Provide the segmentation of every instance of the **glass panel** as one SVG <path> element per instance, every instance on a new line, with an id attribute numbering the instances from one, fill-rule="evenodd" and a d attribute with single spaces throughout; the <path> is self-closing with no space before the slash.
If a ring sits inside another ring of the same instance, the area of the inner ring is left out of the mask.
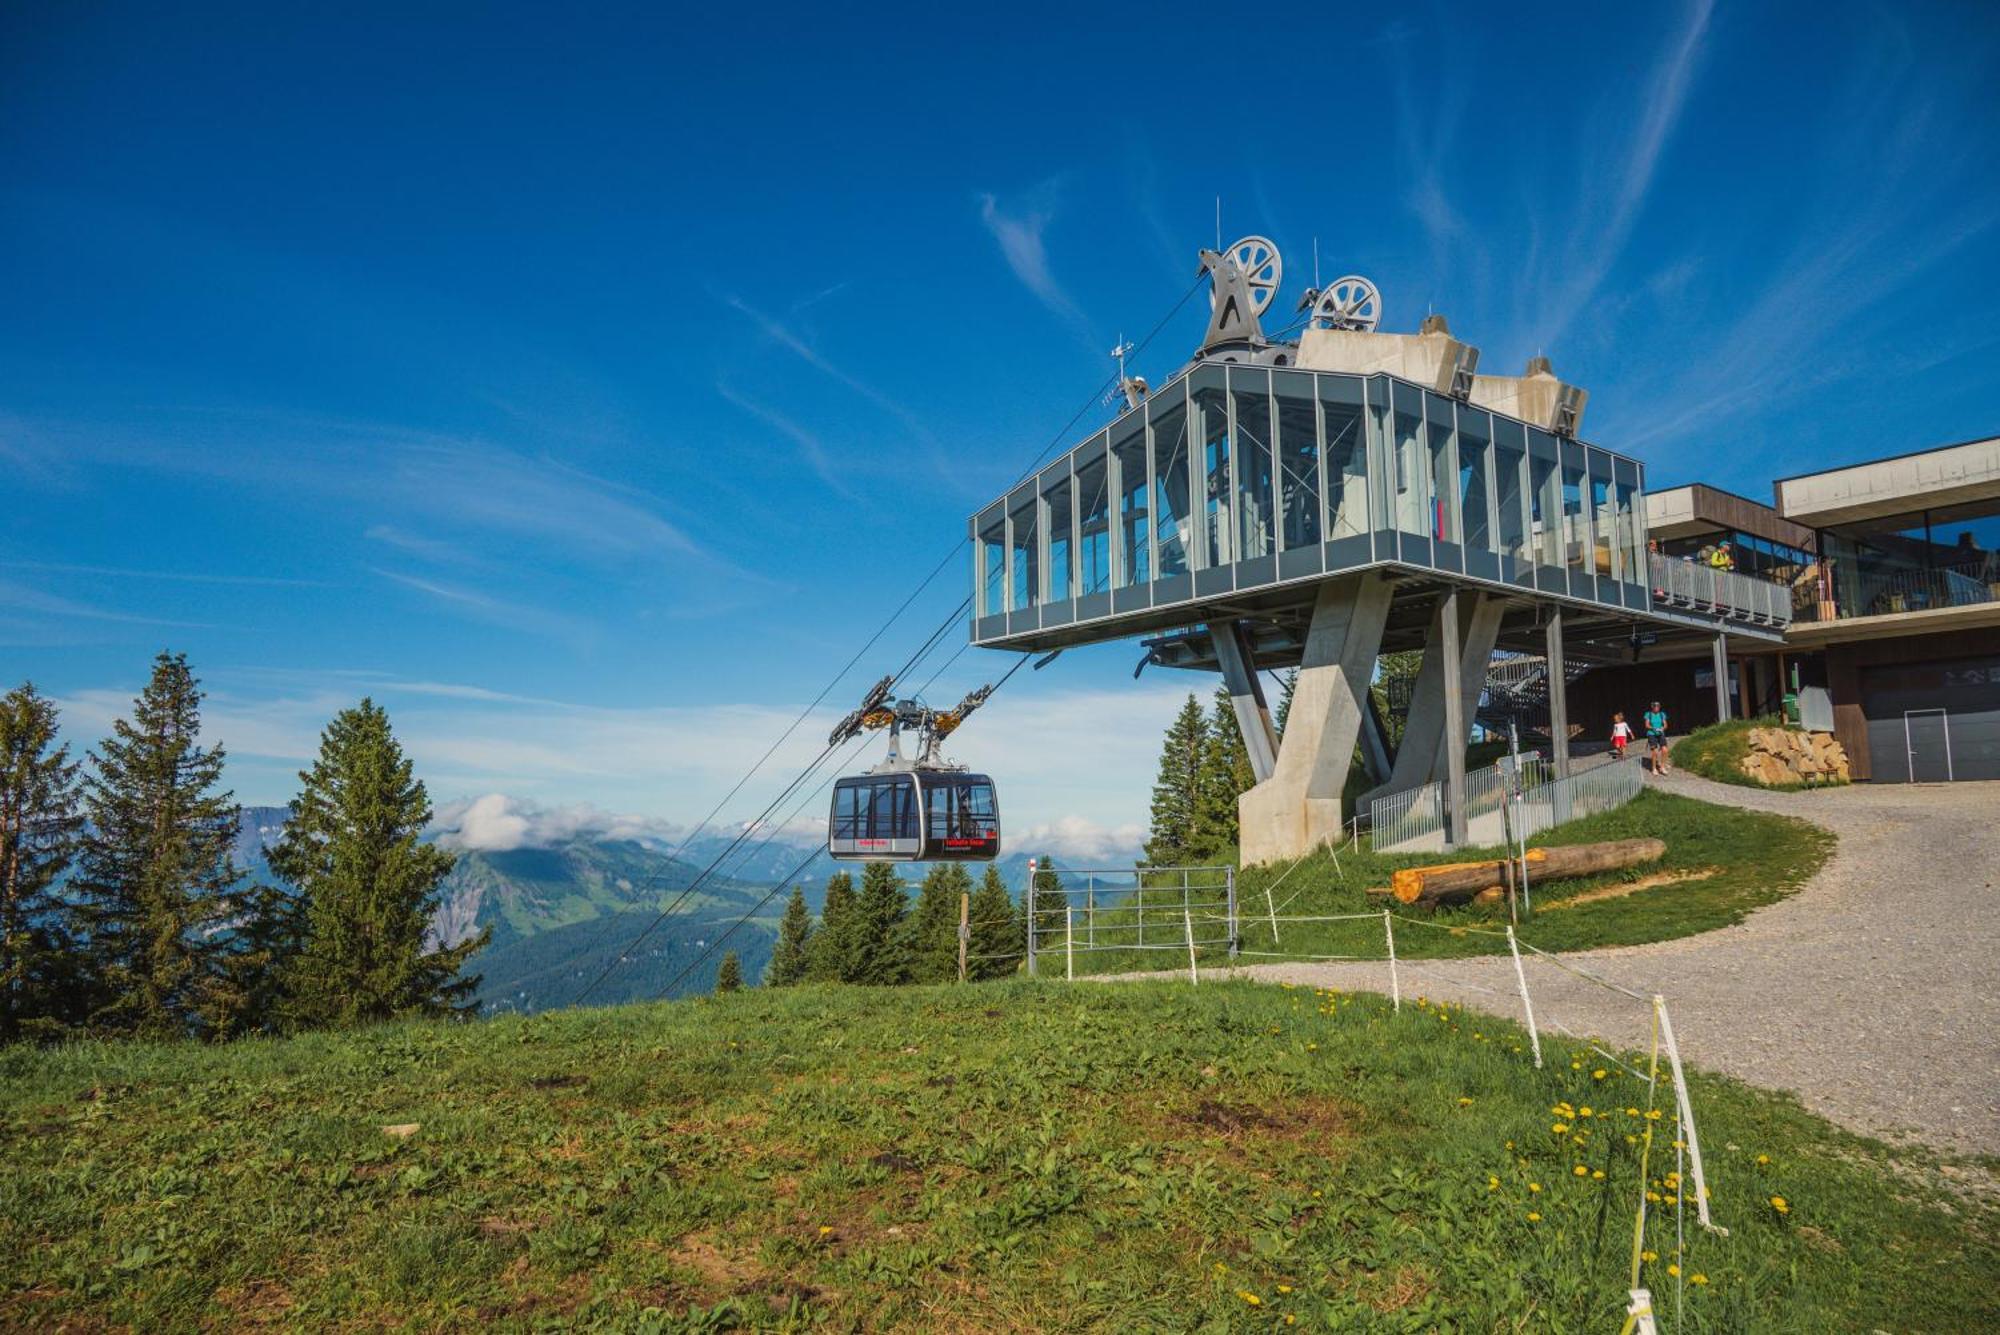
<path id="1" fill-rule="evenodd" d="M 1497 418 L 1494 437 L 1494 481 L 1498 527 L 1497 546 L 1500 553 L 1524 562 L 1531 560 L 1526 519 L 1528 510 L 1523 484 L 1526 461 L 1526 429 L 1521 423 Z"/>
<path id="2" fill-rule="evenodd" d="M 1490 417 L 1485 413 L 1461 406 L 1457 409 L 1459 421 L 1458 459 L 1461 539 L 1469 549 L 1494 551 L 1488 513 L 1488 446 L 1490 431 Z"/>
<path id="3" fill-rule="evenodd" d="M 1431 531 L 1429 494 L 1426 481 L 1427 461 L 1423 443 L 1422 399 L 1420 391 L 1395 382 L 1394 389 L 1393 445 L 1396 527 L 1406 532 L 1429 535 Z"/>
<path id="4" fill-rule="evenodd" d="M 1986 501 L 1931 512 L 1930 519 L 1930 552 L 1935 568 L 1944 574 L 1942 583 L 1953 591 L 1953 604 L 1960 603 L 1984 586 L 1985 600 L 2000 599 L 2000 502 Z"/>
<path id="5" fill-rule="evenodd" d="M 1561 520 L 1563 499 L 1553 437 L 1539 430 L 1530 430 L 1530 469 L 1532 517 L 1532 541 L 1535 564 L 1559 568 L 1564 564 Z"/>
<path id="6" fill-rule="evenodd" d="M 1155 477 L 1154 504 L 1157 512 L 1156 529 L 1158 572 L 1161 576 L 1186 573 L 1188 569 L 1189 488 L 1186 408 L 1176 395 L 1176 401 L 1162 411 L 1151 415 L 1152 452 Z"/>
<path id="7" fill-rule="evenodd" d="M 1149 486 L 1145 433 L 1141 414 L 1134 414 L 1128 433 L 1113 446 L 1120 500 L 1120 527 L 1121 567 L 1118 588 L 1146 583 L 1151 577 L 1150 542 L 1150 520 L 1147 502 Z"/>
<path id="8" fill-rule="evenodd" d="M 1591 565 L 1594 573 L 1603 578 L 1616 578 L 1620 576 L 1620 564 L 1614 545 L 1614 537 L 1619 519 L 1612 504 L 1613 480 L 1595 473 L 1595 458 L 1589 481 L 1592 507 L 1596 520 L 1594 525 Z"/>
<path id="9" fill-rule="evenodd" d="M 1428 392 L 1425 396 L 1429 473 L 1433 501 L 1428 516 L 1431 535 L 1439 541 L 1459 542 L 1459 519 L 1454 499 L 1458 493 L 1457 467 L 1455 460 L 1455 421 L 1452 401 Z"/>
<path id="10" fill-rule="evenodd" d="M 1584 456 L 1581 447 L 1564 442 L 1561 454 L 1561 508 L 1564 562 L 1573 576 L 1585 573 L 1590 531 L 1588 508 L 1586 502 Z M 1580 588 L 1572 582 L 1570 591 L 1575 592 Z"/>
<path id="11" fill-rule="evenodd" d="M 1389 405 L 1389 380 L 1378 378 L 1368 382 L 1367 397 L 1370 456 L 1370 513 L 1376 528 L 1383 530 L 1393 527 L 1395 521 L 1396 465 L 1392 417 Z M 1379 557 L 1389 553 L 1375 552 Z"/>
<path id="12" fill-rule="evenodd" d="M 1273 512 L 1275 488 L 1272 472 L 1272 437 L 1268 371 L 1232 367 L 1228 375 L 1235 413 L 1236 448 L 1237 560 L 1268 555 L 1273 551 Z"/>
<path id="13" fill-rule="evenodd" d="M 1073 537 L 1072 482 L 1067 476 L 1046 488 L 1044 495 L 1044 518 L 1048 528 L 1048 548 L 1047 597 L 1053 601 L 1062 601 L 1073 597 Z"/>
<path id="14" fill-rule="evenodd" d="M 1037 502 L 1031 497 L 1029 501 L 1010 513 L 1010 536 L 1011 552 L 1010 575 L 1011 609 L 1017 611 L 1024 610 L 1037 604 L 1039 587 L 1039 555 L 1037 537 Z"/>
<path id="15" fill-rule="evenodd" d="M 1230 506 L 1230 443 L 1227 398 L 1221 383 L 1194 388 L 1191 398 L 1199 418 L 1198 437 L 1201 441 L 1202 495 L 1202 546 L 1199 563 L 1206 569 L 1228 564 L 1234 559 L 1233 528 Z"/>
<path id="16" fill-rule="evenodd" d="M 1623 579 L 1629 583 L 1646 583 L 1650 578 L 1645 549 L 1643 511 L 1637 485 L 1638 474 L 1636 465 L 1626 459 L 1615 462 L 1615 506 L 1619 524 L 1617 538 L 1623 561 Z"/>
<path id="17" fill-rule="evenodd" d="M 1321 509 L 1319 489 L 1319 429 L 1311 375 L 1273 372 L 1278 430 L 1276 455 L 1279 474 L 1280 542 L 1284 551 L 1313 546 L 1321 541 Z"/>
<path id="18" fill-rule="evenodd" d="M 981 565 L 980 616 L 989 616 L 1006 611 L 1005 582 L 1007 564 L 1004 513 L 996 507 L 979 520 L 979 546 Z"/>
<path id="19" fill-rule="evenodd" d="M 1078 466 L 1077 489 L 1081 531 L 1077 559 L 1080 593 L 1087 594 L 1102 592 L 1110 587 L 1111 571 L 1108 471 L 1105 459 L 1100 456 Z"/>
<path id="20" fill-rule="evenodd" d="M 1318 377 L 1325 430 L 1329 536 L 1332 540 L 1363 535 L 1369 531 L 1368 460 L 1362 405 L 1363 382 L 1353 377 L 1326 375 Z"/>

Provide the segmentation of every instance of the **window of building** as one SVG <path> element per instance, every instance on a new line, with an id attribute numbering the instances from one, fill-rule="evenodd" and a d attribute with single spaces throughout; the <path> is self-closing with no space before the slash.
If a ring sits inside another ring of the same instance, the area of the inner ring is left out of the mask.
<path id="1" fill-rule="evenodd" d="M 1040 567 L 1037 530 L 1037 502 L 1033 497 L 1010 513 L 1010 577 L 1011 609 L 1017 611 L 1026 610 L 1036 605 L 1038 600 Z"/>
<path id="2" fill-rule="evenodd" d="M 1228 375 L 1234 412 L 1236 455 L 1236 556 L 1238 560 L 1270 555 L 1273 550 L 1275 489 L 1269 372 L 1262 369 L 1232 367 Z"/>
<path id="3" fill-rule="evenodd" d="M 1498 550 L 1503 554 L 1524 561 L 1529 559 L 1526 491 L 1524 484 L 1526 465 L 1526 429 L 1521 423 L 1504 419 L 1494 419 L 1494 466 L 1493 481 L 1496 501 Z"/>
<path id="4" fill-rule="evenodd" d="M 1079 462 L 1076 476 L 1080 526 L 1077 560 L 1080 594 L 1100 593 L 1110 587 L 1111 569 L 1108 474 L 1106 461 L 1101 452 L 1087 461 Z"/>
<path id="5" fill-rule="evenodd" d="M 1488 414 L 1462 406 L 1457 408 L 1459 431 L 1457 464 L 1459 477 L 1460 532 L 1467 549 L 1491 550 L 1493 545 L 1488 516 L 1488 455 L 1492 421 Z"/>
<path id="6" fill-rule="evenodd" d="M 1147 583 L 1151 577 L 1149 498 L 1150 490 L 1143 413 L 1135 412 L 1113 449 L 1120 503 L 1120 530 L 1121 564 L 1119 588 Z"/>
<path id="7" fill-rule="evenodd" d="M 1073 505 L 1072 479 L 1066 475 L 1053 482 L 1044 484 L 1044 516 L 1048 537 L 1047 598 L 1052 601 L 1064 601 L 1074 596 L 1073 581 L 1074 572 Z"/>
<path id="8" fill-rule="evenodd" d="M 1321 374 L 1318 378 L 1318 391 L 1324 420 L 1329 538 L 1333 540 L 1364 535 L 1369 531 L 1368 452 L 1363 420 L 1363 381 L 1353 377 Z"/>
<path id="9" fill-rule="evenodd" d="M 989 616 L 1006 612 L 1005 584 L 1007 565 L 1006 535 L 1004 514 L 997 506 L 980 517 L 978 529 L 981 572 L 980 615 Z"/>
<path id="10" fill-rule="evenodd" d="M 1188 570 L 1189 491 L 1188 413 L 1178 394 L 1172 402 L 1157 410 L 1149 409 L 1154 475 L 1155 538 L 1159 576 L 1185 574 Z"/>
<path id="11" fill-rule="evenodd" d="M 1276 452 L 1279 490 L 1279 539 L 1285 551 L 1311 547 L 1321 541 L 1321 513 L 1319 467 L 1319 423 L 1310 373 L 1272 372 L 1277 422 Z"/>

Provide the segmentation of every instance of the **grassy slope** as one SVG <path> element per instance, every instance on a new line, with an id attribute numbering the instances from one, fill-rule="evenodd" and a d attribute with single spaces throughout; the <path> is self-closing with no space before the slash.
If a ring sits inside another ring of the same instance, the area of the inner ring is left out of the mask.
<path id="1" fill-rule="evenodd" d="M 1636 944 L 1685 936 L 1733 924 L 1752 910 L 1795 892 L 1823 863 L 1834 843 L 1833 835 L 1798 819 L 1713 805 L 1649 789 L 1622 809 L 1567 824 L 1531 841 L 1537 846 L 1650 836 L 1664 839 L 1668 852 L 1661 861 L 1636 870 L 1530 887 L 1535 912 L 1517 928 L 1522 939 L 1553 951 Z M 1265 916 L 1267 885 L 1281 917 L 1378 912 L 1391 902 L 1365 894 L 1367 888 L 1387 885 L 1393 868 L 1444 861 L 1440 855 L 1378 855 L 1354 849 L 1335 859 L 1320 853 L 1297 864 L 1242 872 L 1238 887 L 1244 950 L 1269 951 L 1275 947 Z M 1385 946 L 1380 921 L 1279 926 L 1278 948 L 1288 954 L 1381 957 Z M 1476 932 L 1433 931 L 1414 926 L 1397 929 L 1397 953 L 1414 958 L 1450 958 L 1506 950 L 1504 940 Z M 1078 971 L 1113 972 L 1174 967 L 1171 951 L 1099 951 L 1077 956 Z M 1659 872 L 1699 871 L 1718 869 L 1711 877 L 1568 906 L 1577 896 Z M 1449 927 L 1498 928 L 1505 924 L 1505 910 L 1468 906 L 1431 913 L 1396 906 L 1398 912 Z M 1146 942 L 1182 940 L 1177 891 L 1154 898 L 1172 901 L 1169 911 L 1147 922 Z M 1099 940 L 1118 943 L 1137 938 L 1104 932 Z M 1223 958 L 1219 948 L 1203 952 L 1210 961 Z M 1451 854 L 1452 861 L 1479 857 L 1479 853 Z"/>
<path id="2" fill-rule="evenodd" d="M 1721 783 L 1779 791 L 1800 791 L 1812 787 L 1840 786 L 1837 780 L 1813 785 L 1802 783 L 1764 785 L 1746 775 L 1740 765 L 1749 753 L 1749 733 L 1753 728 L 1785 726 L 1776 717 L 1767 716 L 1748 720 L 1732 720 L 1699 728 L 1672 746 L 1672 763 L 1683 770 Z"/>
<path id="3" fill-rule="evenodd" d="M 826 1325 L 843 1329 L 1269 1329 L 1293 1314 L 1304 1328 L 1616 1329 L 1639 1177 L 1628 1107 L 1647 1107 L 1644 1085 L 1550 1042 L 1548 1070 L 1531 1068 L 1517 1028 L 1481 1017 L 1251 984 L 1078 986 L 1018 982 L 959 989 L 752 991 L 727 999 L 202 1048 L 93 1045 L 0 1055 L 0 1326 L 122 1323 L 152 1329 L 250 1322 L 524 1328 L 539 1321 L 675 1329 Z M 1723 1238 L 1688 1227 L 1685 1330 L 1988 1329 L 2000 1319 L 1996 1222 L 1883 1167 L 1883 1153 L 1770 1096 L 1704 1077 L 1694 1090 Z M 1656 1214 L 1649 1274 L 1672 1321 L 1673 1219 Z M 1552 1132 L 1552 1106 L 1595 1104 L 1584 1145 Z M 1673 1165 L 1664 1135 L 1651 1160 L 1654 1180 Z M 420 1122 L 407 1140 L 379 1128 Z"/>

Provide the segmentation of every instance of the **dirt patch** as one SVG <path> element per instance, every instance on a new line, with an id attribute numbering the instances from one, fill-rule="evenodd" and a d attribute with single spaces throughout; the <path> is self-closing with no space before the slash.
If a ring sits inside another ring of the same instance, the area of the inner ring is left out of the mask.
<path id="1" fill-rule="evenodd" d="M 480 1220 L 478 1230 L 482 1237 L 497 1243 L 514 1243 L 534 1227 L 533 1221 L 497 1216 L 489 1216 Z"/>
<path id="2" fill-rule="evenodd" d="M 1205 1097 L 1189 1107 L 1167 1110 L 1156 1118 L 1137 1112 L 1130 1119 L 1148 1139 L 1172 1140 L 1185 1136 L 1187 1127 L 1198 1128 L 1204 1141 L 1219 1138 L 1239 1156 L 1261 1147 L 1309 1143 L 1321 1151 L 1352 1136 L 1357 1118 L 1354 1108 L 1337 1099 L 1318 1095 L 1301 1095 L 1259 1105 L 1225 1102 Z"/>
<path id="3" fill-rule="evenodd" d="M 1420 1301 L 1432 1291 L 1433 1286 L 1428 1276 L 1415 1267 L 1403 1266 L 1386 1276 L 1376 1275 L 1364 1294 L 1364 1301 L 1379 1312 L 1385 1313 L 1402 1310 Z"/>
<path id="4" fill-rule="evenodd" d="M 725 1252 L 710 1239 L 700 1235 L 687 1235 L 665 1254 L 672 1263 L 696 1274 L 704 1291 L 713 1296 L 733 1295 L 758 1288 L 764 1281 L 763 1270 L 752 1260 Z"/>
<path id="5" fill-rule="evenodd" d="M 1588 890 L 1571 897 L 1548 903 L 1539 911 L 1552 911 L 1584 904 L 1623 897 L 1643 890 L 1710 879 L 1720 873 L 1720 868 L 1709 867 L 1656 873 L 1641 877 L 1633 881 L 1615 883 Z"/>
<path id="6" fill-rule="evenodd" d="M 286 1286 L 274 1280 L 258 1279 L 239 1287 L 226 1288 L 215 1293 L 215 1301 L 227 1309 L 234 1320 L 252 1324 L 264 1324 L 280 1322 L 293 1305 L 293 1298 Z"/>

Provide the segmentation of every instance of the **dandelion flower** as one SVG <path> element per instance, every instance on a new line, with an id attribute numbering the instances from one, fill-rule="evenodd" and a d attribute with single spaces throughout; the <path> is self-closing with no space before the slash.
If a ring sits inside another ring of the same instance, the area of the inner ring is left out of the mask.
<path id="1" fill-rule="evenodd" d="M 1280 1294 L 1288 1294 L 1293 1291 L 1293 1287 L 1286 1284 L 1279 1284 L 1275 1287 Z"/>
<path id="2" fill-rule="evenodd" d="M 1283 1316 L 1283 1324 L 1286 1326 L 1292 1326 L 1296 1324 L 1296 1316 L 1292 1314 L 1288 1313 Z"/>
<path id="3" fill-rule="evenodd" d="M 1542 1189 L 1541 1184 L 1531 1181 L 1528 1185 L 1531 1193 L 1540 1193 Z"/>
<path id="4" fill-rule="evenodd" d="M 1695 1285 L 1706 1285 L 1708 1280 L 1705 1274 L 1700 1272 L 1695 1272 L 1689 1276 L 1689 1282 Z"/>
<path id="5" fill-rule="evenodd" d="M 1761 1153 L 1755 1157 L 1755 1163 L 1761 1166 L 1767 1166 L 1770 1162 L 1770 1155 Z"/>
<path id="6" fill-rule="evenodd" d="M 1772 1196 L 1769 1201 L 1773 1209 L 1780 1215 L 1787 1215 L 1790 1211 L 1790 1207 L 1784 1196 Z"/>
<path id="7" fill-rule="evenodd" d="M 1681 1273 L 1681 1269 L 1679 1265 L 1674 1263 L 1670 1263 L 1667 1268 L 1667 1273 L 1673 1277 L 1678 1277 Z"/>
<path id="8" fill-rule="evenodd" d="M 1489 1175 L 1489 1190 L 1498 1190 L 1500 1183 L 1496 1175 Z"/>
<path id="9" fill-rule="evenodd" d="M 1656 1121 L 1660 1120 L 1662 1116 L 1661 1110 L 1657 1109 L 1651 1109 L 1646 1112 L 1645 1116 L 1647 1120 Z"/>
<path id="10" fill-rule="evenodd" d="M 1591 1175 L 1594 1180 L 1603 1180 L 1605 1176 L 1604 1170 L 1593 1170 Z"/>
<path id="11" fill-rule="evenodd" d="M 1542 1217 L 1539 1212 L 1529 1211 L 1526 1217 L 1529 1222 L 1539 1222 Z"/>
<path id="12" fill-rule="evenodd" d="M 1652 1250 L 1646 1250 L 1641 1253 L 1642 1261 L 1649 1263 L 1657 1261 L 1658 1257 L 1656 1252 Z"/>
<path id="13" fill-rule="evenodd" d="M 1585 1177 L 1589 1175 L 1589 1170 L 1585 1165 L 1579 1164 L 1573 1168 L 1573 1175 L 1580 1177 Z"/>
<path id="14" fill-rule="evenodd" d="M 1639 1110 L 1635 1107 L 1628 1107 L 1625 1111 L 1627 1116 L 1631 1116 L 1635 1117 L 1639 1115 Z"/>
<path id="15" fill-rule="evenodd" d="M 1608 1073 L 1606 1069 L 1602 1068 L 1597 1068 L 1592 1074 L 1594 1080 L 1601 1081 L 1607 1078 Z"/>
<path id="16" fill-rule="evenodd" d="M 1593 1116 L 1593 1110 L 1590 1106 L 1586 1105 L 1578 1109 L 1577 1117 L 1582 1118 L 1589 1118 Z"/>
<path id="17" fill-rule="evenodd" d="M 1468 1107 L 1473 1105 L 1474 1101 L 1471 1097 L 1466 1096 L 1462 1096 L 1457 1100 L 1460 1107 Z"/>
<path id="18" fill-rule="evenodd" d="M 1258 1295 L 1246 1290 L 1241 1290 L 1236 1294 L 1243 1302 L 1252 1307 L 1261 1306 L 1262 1300 Z"/>
<path id="19" fill-rule="evenodd" d="M 819 1236 L 823 1238 L 832 1234 L 834 1230 L 832 1226 L 825 1225 L 821 1225 L 818 1229 Z"/>

